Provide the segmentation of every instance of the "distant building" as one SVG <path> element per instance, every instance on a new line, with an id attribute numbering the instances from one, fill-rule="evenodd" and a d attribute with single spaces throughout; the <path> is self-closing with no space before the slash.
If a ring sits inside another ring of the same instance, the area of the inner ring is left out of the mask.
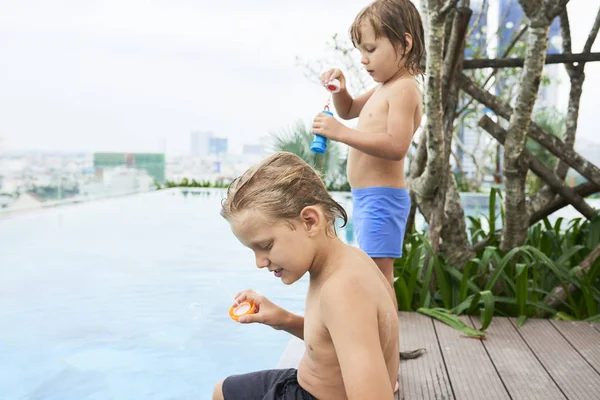
<path id="1" fill-rule="evenodd" d="M 165 155 L 162 153 L 94 153 L 94 167 L 96 175 L 102 177 L 104 169 L 119 167 L 128 167 L 146 171 L 148 175 L 160 183 L 165 182 Z"/>
<path id="2" fill-rule="evenodd" d="M 268 147 L 270 143 L 270 137 L 266 136 L 267 137 L 261 137 L 258 143 L 244 144 L 242 153 L 245 155 L 256 156 L 265 156 L 268 152 Z"/>
<path id="3" fill-rule="evenodd" d="M 206 157 L 209 153 L 209 139 L 213 136 L 212 132 L 206 131 L 193 131 L 190 135 L 190 155 L 194 156 Z"/>
<path id="4" fill-rule="evenodd" d="M 247 144 L 243 146 L 243 151 L 241 152 L 245 155 L 262 155 L 264 151 L 264 147 L 260 144 Z"/>
<path id="5" fill-rule="evenodd" d="M 228 139 L 226 138 L 215 137 L 212 132 L 204 131 L 195 131 L 190 133 L 190 152 L 192 156 L 206 157 L 213 155 L 217 156 L 228 153 Z"/>
<path id="6" fill-rule="evenodd" d="M 214 137 L 209 139 L 209 155 L 216 155 L 227 154 L 228 152 L 228 139 L 226 138 L 220 138 Z"/>

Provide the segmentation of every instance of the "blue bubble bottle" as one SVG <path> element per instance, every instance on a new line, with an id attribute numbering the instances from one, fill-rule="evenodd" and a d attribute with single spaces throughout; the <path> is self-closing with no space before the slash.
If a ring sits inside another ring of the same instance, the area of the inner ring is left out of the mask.
<path id="1" fill-rule="evenodd" d="M 326 152 L 327 146 L 327 138 L 318 134 L 315 134 L 315 137 L 311 145 L 311 151 L 318 154 L 323 154 Z M 326 109 L 322 111 L 322 112 L 327 114 L 333 116 L 333 113 Z"/>

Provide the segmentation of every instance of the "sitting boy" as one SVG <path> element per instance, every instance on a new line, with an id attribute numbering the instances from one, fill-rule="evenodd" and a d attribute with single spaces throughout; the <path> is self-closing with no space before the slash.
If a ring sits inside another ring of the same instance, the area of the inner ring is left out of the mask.
<path id="1" fill-rule="evenodd" d="M 257 268 L 266 268 L 285 284 L 291 285 L 308 273 L 310 277 L 304 317 L 290 313 L 249 289 L 238 294 L 236 301 L 252 300 L 258 308 L 257 313 L 240 318 L 240 323 L 260 323 L 285 331 L 305 341 L 305 352 L 297 369 L 270 370 L 231 376 L 214 386 L 213 400 L 319 399 L 392 399 L 399 368 L 398 320 L 392 288 L 373 260 L 361 250 L 346 244 L 337 237 L 334 224 L 336 216 L 347 222 L 346 212 L 329 194 L 316 172 L 300 158 L 290 153 L 275 153 L 250 169 L 232 183 L 223 202 L 221 214 L 229 221 L 233 232 L 240 242 L 254 251 Z"/>

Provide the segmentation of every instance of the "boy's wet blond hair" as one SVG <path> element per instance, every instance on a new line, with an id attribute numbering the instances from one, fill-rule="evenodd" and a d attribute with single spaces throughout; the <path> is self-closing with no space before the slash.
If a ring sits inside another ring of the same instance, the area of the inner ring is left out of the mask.
<path id="1" fill-rule="evenodd" d="M 277 152 L 249 169 L 231 183 L 227 191 L 227 196 L 222 202 L 221 215 L 229 221 L 239 212 L 245 210 L 255 210 L 263 213 L 274 222 L 281 221 L 290 221 L 298 218 L 302 210 L 308 206 L 320 206 L 326 218 L 328 228 L 327 232 L 335 234 L 335 223 L 336 216 L 344 220 L 342 227 L 347 223 L 347 213 L 341 205 L 331 198 L 323 182 L 315 170 L 298 156 L 288 152 Z"/>
<path id="2" fill-rule="evenodd" d="M 383 36 L 389 39 L 395 47 L 401 46 L 403 52 L 402 56 L 405 57 L 405 67 L 412 75 L 422 75 L 424 72 L 421 63 L 425 52 L 424 39 L 424 31 L 421 17 L 415 5 L 409 0 L 376 0 L 361 11 L 356 17 L 350 28 L 350 37 L 355 47 L 360 44 L 362 39 L 361 28 L 362 24 L 366 22 L 370 24 L 374 30 L 377 39 Z M 412 40 L 412 47 L 408 53 L 406 51 L 407 43 L 405 34 L 411 34 Z"/>

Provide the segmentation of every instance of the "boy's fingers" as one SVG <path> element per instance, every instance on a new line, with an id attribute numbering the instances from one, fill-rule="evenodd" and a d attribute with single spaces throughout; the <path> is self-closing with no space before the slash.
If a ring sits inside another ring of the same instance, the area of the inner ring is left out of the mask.
<path id="1" fill-rule="evenodd" d="M 245 300 L 255 301 L 254 298 L 255 298 L 257 294 L 253 290 L 249 289 L 248 290 L 240 292 L 236 295 L 235 300 L 239 303 Z"/>
<path id="2" fill-rule="evenodd" d="M 260 315 L 258 314 L 249 314 L 251 315 L 246 315 L 242 317 L 239 318 L 239 322 L 244 324 L 251 323 L 258 323 L 262 322 L 262 319 Z"/>
<path id="3" fill-rule="evenodd" d="M 340 69 L 335 69 L 332 74 L 330 78 L 330 80 L 337 79 L 335 78 L 340 78 L 342 74 Z"/>
<path id="4" fill-rule="evenodd" d="M 332 69 L 330 69 L 322 73 L 320 77 L 323 84 L 326 84 L 330 78 L 330 77 L 334 70 Z"/>
<path id="5" fill-rule="evenodd" d="M 241 292 L 241 294 L 240 295 L 236 297 L 236 302 L 240 303 L 246 300 L 250 301 L 254 303 L 258 306 L 262 303 L 263 297 L 257 293 L 253 291 L 247 291 L 245 292 Z"/>

